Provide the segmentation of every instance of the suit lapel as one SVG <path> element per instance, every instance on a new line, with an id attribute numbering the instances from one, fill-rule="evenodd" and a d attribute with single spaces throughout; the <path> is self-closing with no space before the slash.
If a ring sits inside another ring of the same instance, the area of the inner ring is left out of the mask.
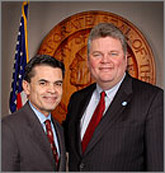
<path id="1" fill-rule="evenodd" d="M 94 85 L 91 85 L 90 89 L 88 89 L 88 91 L 83 94 L 83 98 L 80 103 L 79 106 L 80 106 L 78 114 L 78 118 L 80 121 L 82 117 L 84 113 L 84 110 L 85 112 L 87 106 L 88 106 L 90 100 L 93 93 L 96 88 L 96 84 L 92 84 Z"/>
<path id="2" fill-rule="evenodd" d="M 52 121 L 54 125 L 56 131 L 59 148 L 61 157 L 60 155 L 59 169 L 59 171 L 62 170 L 62 164 L 60 164 L 65 162 L 64 159 L 66 159 L 62 156 L 66 154 L 63 154 L 64 150 L 62 147 L 64 145 L 62 143 L 65 141 L 62 141 L 61 135 L 59 129 L 57 125 L 57 121 L 56 123 L 55 121 L 52 117 Z"/>
<path id="3" fill-rule="evenodd" d="M 36 144 L 37 145 L 40 147 L 52 164 L 52 165 L 56 171 L 55 163 L 55 160 L 54 160 L 52 152 L 50 146 L 50 144 L 44 131 L 41 124 L 35 114 L 30 107 L 28 103 L 25 106 L 25 114 L 27 114 L 27 118 L 30 129 L 30 134 L 31 138 Z"/>
<path id="4" fill-rule="evenodd" d="M 87 147 L 87 148 L 84 154 L 87 154 L 95 145 L 101 138 L 104 133 L 106 133 L 106 129 L 107 131 L 120 117 L 122 113 L 127 107 L 132 97 L 131 98 L 132 92 L 132 79 L 127 75 L 119 89 L 116 95 L 107 111 L 99 124 L 95 130 L 95 131 L 91 140 Z"/>
<path id="5" fill-rule="evenodd" d="M 77 128 L 76 126 L 77 134 L 76 132 L 77 136 L 77 140 L 75 142 L 75 146 L 78 147 L 77 150 L 79 154 L 80 152 L 80 155 L 82 155 L 81 140 L 80 133 L 81 135 L 80 126 L 81 119 L 86 109 L 86 108 L 88 105 L 91 98 L 92 94 L 96 87 L 96 84 L 93 84 L 88 91 L 84 93 L 82 101 L 80 102 L 80 106 L 78 110 L 79 110 L 78 114 L 78 118 L 76 124 Z M 79 142 L 77 142 L 78 140 Z M 76 144 L 78 143 L 78 145 Z"/>

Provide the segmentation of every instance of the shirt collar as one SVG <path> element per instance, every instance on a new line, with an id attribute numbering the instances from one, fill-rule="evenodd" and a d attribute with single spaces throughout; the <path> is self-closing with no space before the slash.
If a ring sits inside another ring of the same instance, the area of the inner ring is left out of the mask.
<path id="1" fill-rule="evenodd" d="M 125 72 L 122 78 L 115 86 L 108 90 L 105 90 L 106 96 L 110 99 L 111 98 L 111 94 L 114 93 L 116 93 L 121 84 L 124 79 L 126 75 L 126 74 Z M 96 88 L 96 93 L 99 97 L 100 94 L 103 90 L 97 83 Z"/>
<path id="2" fill-rule="evenodd" d="M 29 104 L 32 109 L 35 113 L 35 114 L 41 123 L 41 124 L 45 122 L 46 120 L 50 120 L 51 122 L 51 113 L 49 113 L 48 117 L 44 117 L 46 116 L 40 112 L 34 107 L 30 101 L 29 100 Z"/>

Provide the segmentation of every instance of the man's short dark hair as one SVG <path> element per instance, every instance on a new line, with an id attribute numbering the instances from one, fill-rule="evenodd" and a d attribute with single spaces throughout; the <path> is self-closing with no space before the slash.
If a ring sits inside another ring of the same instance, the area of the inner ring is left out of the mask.
<path id="1" fill-rule="evenodd" d="M 63 63 L 63 62 L 60 61 L 51 56 L 47 55 L 37 55 L 32 58 L 30 60 L 26 66 L 25 68 L 24 79 L 25 80 L 30 83 L 31 82 L 31 78 L 34 77 L 35 73 L 33 69 L 35 68 L 33 67 L 40 66 L 50 66 L 54 68 L 60 68 L 62 71 L 63 79 L 64 77 L 65 71 L 65 67 Z"/>

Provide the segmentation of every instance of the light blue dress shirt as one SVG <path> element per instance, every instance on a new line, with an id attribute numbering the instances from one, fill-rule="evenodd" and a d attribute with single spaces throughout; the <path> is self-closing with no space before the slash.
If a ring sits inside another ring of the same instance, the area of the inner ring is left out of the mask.
<path id="1" fill-rule="evenodd" d="M 97 106 L 99 102 L 100 98 L 100 93 L 103 91 L 101 87 L 97 84 L 96 83 L 96 88 L 92 95 L 91 99 L 81 119 L 80 127 L 81 133 L 81 140 L 82 140 L 89 123 L 95 110 L 95 109 Z M 126 74 L 125 73 L 121 81 L 112 88 L 108 90 L 105 90 L 106 95 L 105 98 L 105 110 L 103 115 L 104 117 L 104 115 L 111 103 L 119 88 Z"/>
<path id="2" fill-rule="evenodd" d="M 35 114 L 39 120 L 45 132 L 46 133 L 47 133 L 46 128 L 46 126 L 44 122 L 47 120 L 50 120 L 51 124 L 51 126 L 53 133 L 54 140 L 57 150 L 59 158 L 60 156 L 60 152 L 57 138 L 56 131 L 51 120 L 51 113 L 47 116 L 49 117 L 45 117 L 45 115 L 40 112 L 32 105 L 30 101 L 29 100 L 29 104 L 32 109 L 35 113 Z"/>

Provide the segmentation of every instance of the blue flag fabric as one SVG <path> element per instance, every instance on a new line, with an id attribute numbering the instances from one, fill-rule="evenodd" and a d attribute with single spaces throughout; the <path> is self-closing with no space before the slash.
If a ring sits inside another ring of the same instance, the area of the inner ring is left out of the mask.
<path id="1" fill-rule="evenodd" d="M 12 113 L 19 109 L 23 106 L 23 96 L 22 91 L 23 93 L 22 83 L 24 72 L 25 67 L 28 61 L 28 53 L 27 34 L 27 20 L 28 6 L 28 2 L 23 2 L 22 7 L 22 12 L 19 29 L 17 41 L 16 48 L 14 66 L 13 76 L 12 79 L 13 79 L 11 87 L 10 100 L 10 110 Z"/>

